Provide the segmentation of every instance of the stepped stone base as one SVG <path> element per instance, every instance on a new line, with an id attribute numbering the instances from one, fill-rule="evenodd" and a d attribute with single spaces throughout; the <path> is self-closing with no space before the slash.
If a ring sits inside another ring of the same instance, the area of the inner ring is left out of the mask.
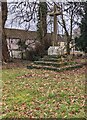
<path id="1" fill-rule="evenodd" d="M 29 69 L 41 69 L 48 70 L 59 71 L 57 72 L 65 70 L 71 70 L 77 68 L 79 68 L 84 67 L 82 66 L 86 64 L 84 63 L 80 64 L 72 62 L 71 63 L 65 62 L 61 62 L 63 63 L 57 62 L 60 61 L 60 57 L 59 59 L 58 56 L 45 56 L 45 57 L 39 60 L 40 61 L 35 61 L 31 64 L 28 66 L 26 67 Z"/>
<path id="2" fill-rule="evenodd" d="M 52 67 L 46 66 L 34 65 L 30 66 L 32 65 L 26 67 L 29 69 L 38 69 L 51 70 L 60 72 L 64 70 L 70 70 L 83 67 L 84 64 L 78 64 L 73 66 L 60 67 L 62 68 Z"/>

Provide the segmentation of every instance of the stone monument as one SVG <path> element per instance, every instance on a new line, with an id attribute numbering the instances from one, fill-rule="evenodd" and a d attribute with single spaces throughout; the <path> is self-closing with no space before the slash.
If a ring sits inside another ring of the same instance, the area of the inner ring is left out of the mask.
<path id="1" fill-rule="evenodd" d="M 60 7 L 55 4 L 54 5 L 54 11 L 49 13 L 49 15 L 54 17 L 54 30 L 53 39 L 52 43 L 53 41 L 53 46 L 50 46 L 48 49 L 48 55 L 58 55 L 59 54 L 58 49 L 59 51 L 59 46 L 57 46 L 57 41 L 58 43 L 57 38 L 57 26 L 58 28 L 57 23 L 57 16 L 60 15 L 61 15 L 60 8 Z"/>

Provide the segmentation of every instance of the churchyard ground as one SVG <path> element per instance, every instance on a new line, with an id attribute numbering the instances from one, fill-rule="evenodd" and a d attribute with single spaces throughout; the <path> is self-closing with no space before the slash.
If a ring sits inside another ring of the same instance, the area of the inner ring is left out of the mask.
<path id="1" fill-rule="evenodd" d="M 59 72 L 46 70 L 38 69 L 27 69 L 26 66 L 30 63 L 28 62 L 18 62 L 20 61 L 13 63 L 9 63 L 3 66 L 2 75 L 2 104 L 2 117 L 5 118 L 14 118 L 12 117 L 19 118 L 84 118 L 85 116 L 85 69 L 86 69 L 84 65 L 82 68 L 81 68 Z"/>

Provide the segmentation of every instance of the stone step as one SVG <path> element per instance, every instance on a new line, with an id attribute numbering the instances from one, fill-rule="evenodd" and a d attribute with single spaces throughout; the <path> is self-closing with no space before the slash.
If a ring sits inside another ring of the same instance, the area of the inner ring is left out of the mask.
<path id="1" fill-rule="evenodd" d="M 65 70 L 70 70 L 83 67 L 84 64 L 82 64 L 70 65 L 63 67 L 60 68 L 48 66 L 44 66 L 31 64 L 32 65 L 27 66 L 28 69 L 41 69 L 48 70 L 59 71 L 57 72 Z"/>
<path id="2" fill-rule="evenodd" d="M 44 61 L 34 61 L 34 64 L 39 65 L 44 65 L 45 67 L 45 65 L 49 66 L 60 67 L 67 65 L 72 65 L 77 64 L 75 62 L 67 63 L 69 62 L 64 62 L 60 63 L 56 62 Z"/>
<path id="3" fill-rule="evenodd" d="M 44 58 L 57 58 L 55 59 L 61 58 L 61 56 L 55 55 L 45 55 Z"/>
<path id="4" fill-rule="evenodd" d="M 56 58 L 50 58 L 52 57 L 48 58 L 44 57 L 44 58 L 39 59 L 39 61 L 46 61 L 55 62 L 59 62 L 61 60 Z"/>

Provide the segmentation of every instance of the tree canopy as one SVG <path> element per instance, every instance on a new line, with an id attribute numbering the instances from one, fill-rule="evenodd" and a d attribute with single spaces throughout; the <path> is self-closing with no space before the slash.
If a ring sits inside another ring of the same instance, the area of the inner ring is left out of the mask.
<path id="1" fill-rule="evenodd" d="M 84 5 L 83 10 L 84 8 L 84 13 L 82 15 L 82 19 L 80 27 L 81 29 L 81 36 L 80 37 L 76 39 L 77 44 L 78 42 L 77 46 L 78 48 L 86 53 L 87 53 L 87 2 L 85 2 Z"/>

